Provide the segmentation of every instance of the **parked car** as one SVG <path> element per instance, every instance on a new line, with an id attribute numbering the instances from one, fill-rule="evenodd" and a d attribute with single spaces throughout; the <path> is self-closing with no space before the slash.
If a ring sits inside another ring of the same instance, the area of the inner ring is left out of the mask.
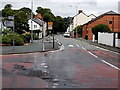
<path id="1" fill-rule="evenodd" d="M 62 35 L 65 37 L 70 37 L 70 33 L 67 32 Z"/>

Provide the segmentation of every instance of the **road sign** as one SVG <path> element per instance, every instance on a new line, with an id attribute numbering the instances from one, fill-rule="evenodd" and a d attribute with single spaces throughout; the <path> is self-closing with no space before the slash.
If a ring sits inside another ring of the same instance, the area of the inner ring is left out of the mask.
<path id="1" fill-rule="evenodd" d="M 8 19 L 12 19 L 13 21 L 14 17 L 15 16 L 8 16 Z"/>
<path id="2" fill-rule="evenodd" d="M 14 25 L 14 21 L 4 21 L 4 25 L 7 27 L 13 27 Z"/>
<path id="3" fill-rule="evenodd" d="M 48 22 L 48 30 L 52 30 L 53 28 L 53 22 Z"/>

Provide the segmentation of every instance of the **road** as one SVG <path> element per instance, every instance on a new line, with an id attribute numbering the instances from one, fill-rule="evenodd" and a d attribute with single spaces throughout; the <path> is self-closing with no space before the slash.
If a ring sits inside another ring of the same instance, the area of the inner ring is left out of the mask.
<path id="1" fill-rule="evenodd" d="M 120 55 L 111 51 L 107 50 L 85 43 L 84 42 L 69 38 L 65 38 L 61 35 L 56 35 L 55 37 L 58 42 L 62 43 L 60 50 L 45 52 L 39 53 L 41 52 L 34 53 L 24 54 L 6 55 L 2 56 L 3 68 L 2 66 L 3 74 L 3 88 L 53 88 L 118 88 L 118 84 L 119 84 L 118 80 L 119 64 L 120 58 L 118 58 Z"/>

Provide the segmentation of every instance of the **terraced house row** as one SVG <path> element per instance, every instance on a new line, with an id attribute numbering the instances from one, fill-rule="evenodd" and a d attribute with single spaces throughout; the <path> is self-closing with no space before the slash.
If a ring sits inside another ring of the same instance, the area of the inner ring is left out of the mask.
<path id="1" fill-rule="evenodd" d="M 82 38 L 85 38 L 85 36 L 88 36 L 88 40 L 92 40 L 93 38 L 92 28 L 97 25 L 102 24 L 106 25 L 110 28 L 111 32 L 120 32 L 120 14 L 113 11 L 109 11 L 100 15 L 101 16 L 96 17 L 95 15 L 91 14 L 92 15 L 87 15 L 81 10 L 79 10 L 79 13 L 73 17 L 72 22 L 69 27 L 70 30 L 68 30 L 72 32 L 72 31 L 76 26 L 81 25 L 83 27 L 82 30 Z"/>

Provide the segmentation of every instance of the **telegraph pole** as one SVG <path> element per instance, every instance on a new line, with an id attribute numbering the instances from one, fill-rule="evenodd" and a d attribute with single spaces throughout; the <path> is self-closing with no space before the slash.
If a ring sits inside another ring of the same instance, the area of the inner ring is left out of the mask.
<path id="1" fill-rule="evenodd" d="M 33 11 L 32 13 L 33 9 L 33 0 L 31 2 L 31 43 L 33 43 L 33 20 L 32 22 L 33 18 Z"/>
<path id="2" fill-rule="evenodd" d="M 76 38 L 78 38 L 77 33 L 77 5 L 76 8 Z"/>
<path id="3" fill-rule="evenodd" d="M 43 16 L 42 19 L 42 45 L 43 51 L 45 51 L 44 38 L 44 25 Z"/>

